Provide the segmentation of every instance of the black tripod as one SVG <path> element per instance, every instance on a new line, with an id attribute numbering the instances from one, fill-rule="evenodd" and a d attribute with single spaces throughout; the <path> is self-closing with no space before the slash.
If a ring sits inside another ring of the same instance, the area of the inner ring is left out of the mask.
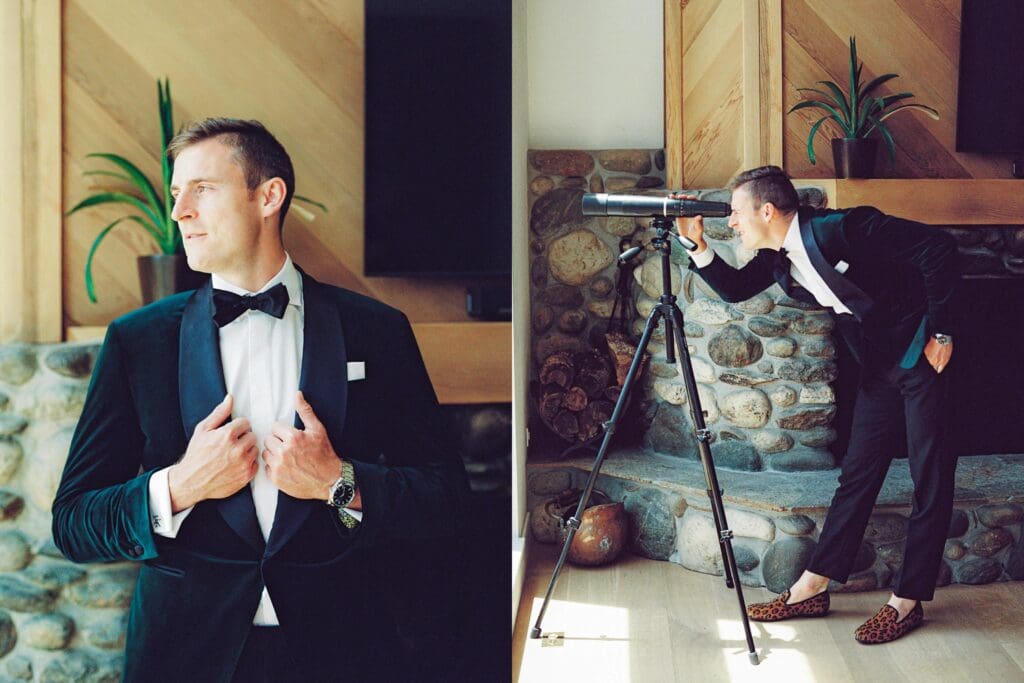
<path id="1" fill-rule="evenodd" d="M 666 359 L 667 363 L 675 363 L 675 350 L 679 352 L 687 397 L 698 443 L 698 448 L 722 553 L 726 583 L 729 588 L 735 587 L 747 644 L 749 660 L 755 665 L 759 662 L 752 636 L 731 540 L 733 535 L 727 525 L 724 507 L 709 444 L 711 434 L 706 427 L 684 334 L 684 320 L 671 289 L 670 260 L 674 235 L 673 218 L 655 217 L 651 226 L 658 232 L 651 245 L 661 252 L 663 291 L 658 304 L 650 313 L 611 417 L 604 425 L 605 434 L 582 496 L 574 514 L 567 522 L 568 532 L 561 554 L 557 562 L 536 622 L 530 633 L 531 638 L 536 639 L 541 637 L 541 624 L 553 591 L 593 489 L 610 442 L 625 406 L 652 334 L 659 321 L 665 323 Z M 619 258 L 629 258 L 632 254 L 626 252 Z"/>

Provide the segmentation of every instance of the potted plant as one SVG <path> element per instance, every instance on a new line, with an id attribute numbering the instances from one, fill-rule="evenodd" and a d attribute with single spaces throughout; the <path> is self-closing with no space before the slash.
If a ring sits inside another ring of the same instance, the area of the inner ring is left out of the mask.
<path id="1" fill-rule="evenodd" d="M 173 164 L 167 155 L 167 147 L 174 135 L 171 98 L 169 80 L 157 81 L 161 139 L 162 184 L 160 193 L 137 166 L 119 155 L 107 153 L 93 153 L 86 156 L 103 159 L 114 165 L 118 170 L 92 170 L 84 172 L 85 176 L 106 176 L 129 182 L 133 191 L 102 190 L 87 197 L 67 212 L 68 216 L 92 206 L 114 203 L 131 207 L 134 212 L 116 219 L 102 229 L 93 242 L 88 254 L 84 272 L 87 295 L 93 303 L 97 302 L 92 272 L 92 262 L 98 247 L 113 228 L 125 221 L 130 221 L 150 235 L 159 249 L 159 253 L 138 257 L 138 266 L 144 304 L 174 293 L 197 287 L 206 275 L 188 269 L 181 236 L 176 223 L 171 217 L 173 202 L 170 192 Z M 293 201 L 315 205 L 326 213 L 327 209 L 322 203 L 294 194 Z M 293 203 L 295 212 L 306 220 L 313 220 L 314 216 L 310 211 Z"/>
<path id="2" fill-rule="evenodd" d="M 815 88 L 797 88 L 807 98 L 793 106 L 788 113 L 808 108 L 817 108 L 827 112 L 811 126 L 807 144 L 808 157 L 812 165 L 816 163 L 813 145 L 814 139 L 822 124 L 829 120 L 838 124 L 843 136 L 832 139 L 832 144 L 836 173 L 839 178 L 870 178 L 874 165 L 878 139 L 869 137 L 877 130 L 887 147 L 891 161 L 895 162 L 895 143 L 885 121 L 897 112 L 918 109 L 938 121 L 940 114 L 933 108 L 922 104 L 901 102 L 915 96 L 909 92 L 879 96 L 873 95 L 881 85 L 897 77 L 894 73 L 882 74 L 861 87 L 862 62 L 858 63 L 855 38 L 850 36 L 849 87 L 846 93 L 833 81 L 817 81 L 827 88 L 828 92 Z"/>

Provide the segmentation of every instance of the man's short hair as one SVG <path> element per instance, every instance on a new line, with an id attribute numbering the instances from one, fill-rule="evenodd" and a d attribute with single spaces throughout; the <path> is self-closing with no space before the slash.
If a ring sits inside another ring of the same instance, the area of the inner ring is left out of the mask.
<path id="1" fill-rule="evenodd" d="M 799 200 L 796 190 L 789 177 L 784 170 L 776 166 L 764 166 L 742 172 L 730 181 L 728 188 L 731 192 L 741 187 L 745 187 L 758 209 L 767 203 L 771 203 L 783 214 L 789 214 L 799 209 Z"/>
<path id="2" fill-rule="evenodd" d="M 191 123 L 181 130 L 168 144 L 167 154 L 172 161 L 187 147 L 207 139 L 216 138 L 231 149 L 245 176 L 247 187 L 251 194 L 261 183 L 275 177 L 281 178 L 286 186 L 286 195 L 279 214 L 279 229 L 283 229 L 284 218 L 289 208 L 294 190 L 294 171 L 290 157 L 282 145 L 259 121 L 214 117 Z"/>

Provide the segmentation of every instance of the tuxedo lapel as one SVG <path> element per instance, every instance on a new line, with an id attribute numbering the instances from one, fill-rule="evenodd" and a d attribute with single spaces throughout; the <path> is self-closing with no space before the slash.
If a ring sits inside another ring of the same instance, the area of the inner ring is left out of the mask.
<path id="1" fill-rule="evenodd" d="M 827 261 L 813 232 L 810 215 L 800 214 L 799 221 L 801 238 L 811 263 L 831 290 L 859 321 L 863 321 L 874 304 L 872 299 L 851 281 L 842 275 Z"/>
<path id="2" fill-rule="evenodd" d="M 208 281 L 190 297 L 183 312 L 179 340 L 178 384 L 180 407 L 186 442 L 190 440 L 197 426 L 224 398 L 227 394 L 220 355 L 218 330 L 212 317 L 212 283 Z M 256 549 L 262 551 L 264 545 L 255 511 L 250 486 L 246 485 L 230 497 L 213 501 L 224 520 L 236 533 Z"/>
<path id="3" fill-rule="evenodd" d="M 347 400 L 347 357 L 343 331 L 337 309 L 322 286 L 300 270 L 303 280 L 304 332 L 299 387 L 324 427 L 333 446 L 339 447 L 344 425 Z M 277 509 L 267 548 L 267 556 L 276 553 L 294 534 L 313 510 L 318 506 L 325 506 L 325 500 L 299 500 L 279 491 Z M 303 429 L 304 425 L 296 413 L 294 423 L 296 428 Z"/>

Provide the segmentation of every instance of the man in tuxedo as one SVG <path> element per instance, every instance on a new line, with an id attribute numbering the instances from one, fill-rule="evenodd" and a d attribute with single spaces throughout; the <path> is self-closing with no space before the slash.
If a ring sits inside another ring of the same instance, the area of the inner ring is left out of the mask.
<path id="1" fill-rule="evenodd" d="M 285 149 L 259 122 L 208 118 L 186 128 L 171 142 L 173 217 L 181 231 L 190 267 L 212 276 L 200 289 L 175 295 L 118 318 L 109 326 L 53 506 L 53 539 L 65 555 L 77 563 L 131 559 L 142 563 L 129 615 L 124 675 L 127 681 L 220 681 L 419 680 L 425 673 L 421 662 L 406 661 L 395 612 L 407 612 L 425 567 L 409 566 L 409 559 L 453 536 L 466 493 L 465 472 L 442 418 L 407 318 L 399 311 L 356 293 L 317 282 L 295 266 L 282 246 L 281 229 L 295 188 L 292 164 Z"/>
<path id="2" fill-rule="evenodd" d="M 730 227 L 739 235 L 743 246 L 757 254 L 741 268 L 733 268 L 709 249 L 703 237 L 702 217 L 677 221 L 679 231 L 697 244 L 689 265 L 727 302 L 744 301 L 778 282 L 789 296 L 830 309 L 838 328 L 862 368 L 849 446 L 841 462 L 841 475 L 813 557 L 795 584 L 772 602 L 752 605 L 747 610 L 751 619 L 771 621 L 800 616 L 822 616 L 829 611 L 828 580 L 847 581 L 876 498 L 899 444 L 906 444 L 915 490 L 903 562 L 887 605 L 855 631 L 856 640 L 867 644 L 892 641 L 922 623 L 921 601 L 931 601 L 952 509 L 955 461 L 944 435 L 948 425 L 948 375 L 943 375 L 952 355 L 955 330 L 950 300 L 959 276 L 955 241 L 942 231 L 883 214 L 870 206 L 835 211 L 799 207 L 797 192 L 782 168 L 767 166 L 740 173 L 732 182 Z"/>

